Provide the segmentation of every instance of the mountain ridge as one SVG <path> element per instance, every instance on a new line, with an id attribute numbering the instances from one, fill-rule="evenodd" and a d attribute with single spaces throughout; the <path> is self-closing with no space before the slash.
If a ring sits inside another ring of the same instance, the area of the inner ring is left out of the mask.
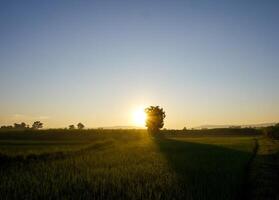
<path id="1" fill-rule="evenodd" d="M 227 128 L 236 127 L 247 128 L 251 127 L 254 128 L 258 128 L 270 126 L 273 126 L 278 123 L 274 122 L 272 123 L 267 123 L 251 124 L 244 124 L 240 125 L 242 124 L 236 125 L 227 125 L 229 124 L 225 125 L 203 125 L 195 127 L 193 128 L 198 129 L 204 129 L 208 128 L 206 129 L 221 128 Z"/>

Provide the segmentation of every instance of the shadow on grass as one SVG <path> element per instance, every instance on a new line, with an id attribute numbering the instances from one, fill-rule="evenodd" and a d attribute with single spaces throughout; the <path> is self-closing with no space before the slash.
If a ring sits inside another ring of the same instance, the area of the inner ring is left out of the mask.
<path id="1" fill-rule="evenodd" d="M 245 152 L 213 145 L 188 142 L 160 137 L 162 138 L 154 138 L 160 150 L 168 161 L 170 166 L 176 172 L 179 187 L 181 192 L 174 197 L 174 199 L 222 199 L 226 200 L 233 199 L 247 199 L 247 176 L 253 153 Z"/>
<path id="2" fill-rule="evenodd" d="M 9 166 L 21 163 L 22 164 L 28 164 L 40 161 L 47 162 L 51 160 L 59 160 L 77 156 L 79 156 L 88 152 L 94 150 L 94 151 L 101 150 L 113 144 L 112 141 L 105 141 L 107 142 L 103 142 L 95 143 L 84 148 L 78 149 L 80 150 L 70 151 L 60 151 L 47 153 L 37 154 L 20 155 L 12 156 L 7 155 L 0 153 L 0 169 L 3 168 L 9 167 Z"/>

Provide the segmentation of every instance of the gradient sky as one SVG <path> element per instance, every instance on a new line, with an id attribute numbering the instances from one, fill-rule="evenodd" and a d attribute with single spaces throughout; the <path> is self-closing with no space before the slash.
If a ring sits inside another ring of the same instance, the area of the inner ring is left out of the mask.
<path id="1" fill-rule="evenodd" d="M 167 128 L 191 127 L 206 124 L 247 124 L 279 121 L 279 4 L 278 0 L 204 1 L 165 1 L 161 0 L 101 1 L 53 1 L 28 1 L 0 1 L 0 124 L 1 125 L 24 121 L 28 123 L 38 119 L 45 123 L 45 127 L 64 127 L 81 121 L 88 127 L 124 125 L 133 125 L 132 112 L 140 106 L 159 105 L 165 109 L 167 116 L 165 124 Z"/>

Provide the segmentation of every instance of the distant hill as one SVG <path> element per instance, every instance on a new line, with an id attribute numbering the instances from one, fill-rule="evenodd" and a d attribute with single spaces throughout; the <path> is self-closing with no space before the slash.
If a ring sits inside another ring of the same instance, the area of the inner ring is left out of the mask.
<path id="1" fill-rule="evenodd" d="M 201 125 L 203 126 L 193 127 L 196 129 L 207 129 L 222 128 L 240 127 L 245 128 L 251 127 L 253 128 L 257 128 L 271 126 L 273 126 L 277 123 L 262 123 L 260 124 L 250 124 L 246 125 L 248 124 L 244 125 Z"/>

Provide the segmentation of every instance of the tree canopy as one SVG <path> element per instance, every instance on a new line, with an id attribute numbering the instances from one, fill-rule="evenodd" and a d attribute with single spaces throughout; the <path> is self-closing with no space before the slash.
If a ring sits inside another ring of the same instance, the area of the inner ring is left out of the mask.
<path id="1" fill-rule="evenodd" d="M 77 128 L 81 130 L 82 128 L 83 130 L 85 126 L 83 125 L 85 124 L 79 123 L 77 124 Z"/>
<path id="2" fill-rule="evenodd" d="M 39 121 L 35 121 L 32 126 L 33 129 L 38 129 L 43 128 L 43 123 L 42 123 Z"/>
<path id="3" fill-rule="evenodd" d="M 158 106 L 151 106 L 145 109 L 146 117 L 146 127 L 147 127 L 149 132 L 155 133 L 159 131 L 164 125 L 164 119 L 166 116 L 164 110 Z"/>
<path id="4" fill-rule="evenodd" d="M 71 130 L 75 129 L 75 125 L 69 125 L 69 129 Z"/>

